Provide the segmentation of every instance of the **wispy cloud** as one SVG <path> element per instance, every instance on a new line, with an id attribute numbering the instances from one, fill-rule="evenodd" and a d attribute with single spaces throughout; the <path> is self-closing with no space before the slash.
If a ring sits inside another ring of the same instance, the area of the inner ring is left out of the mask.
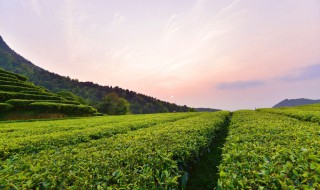
<path id="1" fill-rule="evenodd" d="M 165 41 L 168 42 L 174 37 L 181 28 L 181 19 L 182 15 L 173 14 L 168 20 L 166 24 L 163 32 L 163 36 Z"/>
<path id="2" fill-rule="evenodd" d="M 306 80 L 319 79 L 320 77 L 320 64 L 314 64 L 316 65 L 311 65 L 300 69 L 299 73 L 297 74 L 292 74 L 277 78 L 279 79 L 279 80 L 287 82 L 305 81 Z"/>
<path id="3" fill-rule="evenodd" d="M 251 88 L 264 85 L 265 83 L 264 81 L 258 80 L 251 80 L 247 81 L 239 81 L 224 83 L 219 83 L 216 87 L 216 88 L 221 90 L 238 89 L 244 89 Z"/>
<path id="4" fill-rule="evenodd" d="M 217 14 L 218 16 L 216 17 L 219 17 L 231 10 L 238 4 L 243 0 L 234 0 L 232 3 L 227 5 L 227 6 L 220 10 L 221 11 Z"/>
<path id="5" fill-rule="evenodd" d="M 120 12 L 119 14 L 118 12 L 114 14 L 114 17 L 112 23 L 117 26 L 118 25 L 123 24 L 121 23 L 125 22 L 126 18 L 125 16 L 120 14 Z"/>
<path id="6" fill-rule="evenodd" d="M 41 11 L 39 6 L 40 6 L 38 1 L 36 0 L 32 0 L 30 1 L 33 9 L 35 13 L 39 16 L 41 16 Z"/>
<path id="7" fill-rule="evenodd" d="M 221 35 L 229 31 L 226 29 L 223 30 L 214 30 L 210 31 L 204 35 L 202 39 L 199 41 L 206 41 L 213 38 L 214 37 L 220 36 Z"/>

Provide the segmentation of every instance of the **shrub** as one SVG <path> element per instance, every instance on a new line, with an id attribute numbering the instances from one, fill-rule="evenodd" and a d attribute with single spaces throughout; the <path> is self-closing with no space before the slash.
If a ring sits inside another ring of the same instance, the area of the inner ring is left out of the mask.
<path id="1" fill-rule="evenodd" d="M 250 111 L 238 111 L 233 113 L 231 123 L 226 141 L 223 148 L 222 160 L 219 167 L 220 172 L 220 176 L 217 189 L 320 189 L 320 182 L 319 178 L 320 170 L 320 153 L 319 155 L 320 146 L 319 125 L 315 123 L 305 122 L 290 118 L 286 116 L 262 112 Z"/>
<path id="2" fill-rule="evenodd" d="M 55 94 L 44 91 L 29 90 L 24 90 L 26 91 L 21 91 L 21 93 L 27 94 L 40 95 L 44 95 L 55 96 Z"/>
<path id="3" fill-rule="evenodd" d="M 64 101 L 66 100 L 60 97 L 55 96 L 39 95 L 27 94 L 16 92 L 10 92 L 0 91 L 0 102 L 5 102 L 11 99 L 20 99 L 37 100 L 64 100 Z"/>
<path id="4" fill-rule="evenodd" d="M 30 82 L 16 81 L 11 81 L 1 80 L 0 78 L 0 85 L 12 85 L 17 86 L 28 87 L 33 88 L 37 87 L 32 83 Z"/>
<path id="5" fill-rule="evenodd" d="M 10 111 L 12 107 L 10 104 L 4 103 L 0 103 L 0 112 L 3 112 Z"/>
<path id="6" fill-rule="evenodd" d="M 194 162 L 206 151 L 212 143 L 212 139 L 218 135 L 218 131 L 224 129 L 229 114 L 225 112 L 216 113 L 184 114 L 177 117 L 177 114 L 153 115 L 147 116 L 113 117 L 91 118 L 90 122 L 85 119 L 50 123 L 45 122 L 33 123 L 23 123 L 24 127 L 23 131 L 13 128 L 14 134 L 4 131 L 5 141 L 0 146 L 5 146 L 5 150 L 1 156 L 5 169 L 1 170 L 0 189 L 8 189 L 14 184 L 16 189 L 37 189 L 58 189 L 62 187 L 66 189 L 179 189 L 179 180 L 185 188 L 188 169 L 187 164 Z M 106 119 L 110 119 L 110 124 L 105 125 Z"/>
<path id="7" fill-rule="evenodd" d="M 97 112 L 98 113 L 93 114 L 93 116 L 103 116 L 105 114 L 101 113 Z"/>
<path id="8" fill-rule="evenodd" d="M 90 106 L 80 105 L 65 104 L 49 102 L 34 102 L 36 103 L 31 103 L 29 106 L 30 109 L 41 112 L 52 113 L 62 113 L 68 115 L 85 115 L 89 114 L 91 115 L 97 112 L 98 111 L 94 108 Z"/>
<path id="9" fill-rule="evenodd" d="M 2 75 L 11 76 L 16 78 L 22 81 L 26 81 L 29 79 L 26 77 L 21 75 L 6 71 L 2 69 L 0 69 L 0 75 Z"/>
<path id="10" fill-rule="evenodd" d="M 57 95 L 62 97 L 66 99 L 67 100 L 72 101 L 76 101 L 81 103 L 82 104 L 86 104 L 85 100 L 69 91 L 65 90 L 63 90 L 61 91 L 56 93 Z"/>
<path id="11" fill-rule="evenodd" d="M 3 91 L 19 92 L 24 91 L 40 91 L 40 92 L 44 89 L 37 87 L 26 87 L 11 85 L 0 85 L 0 89 Z"/>
<path id="12" fill-rule="evenodd" d="M 16 76 L 7 74 L 5 73 L 0 73 L 0 76 L 8 78 L 15 79 L 19 80 Z"/>
<path id="13" fill-rule="evenodd" d="M 0 80 L 5 81 L 9 81 L 18 82 L 22 82 L 20 80 L 16 78 L 12 78 L 0 75 Z"/>
<path id="14" fill-rule="evenodd" d="M 72 101 L 53 100 L 33 100 L 17 99 L 12 99 L 7 101 L 6 102 L 6 103 L 11 104 L 14 108 L 15 109 L 28 109 L 30 104 L 32 103 L 39 102 L 56 103 L 65 104 L 78 105 L 81 103 Z"/>

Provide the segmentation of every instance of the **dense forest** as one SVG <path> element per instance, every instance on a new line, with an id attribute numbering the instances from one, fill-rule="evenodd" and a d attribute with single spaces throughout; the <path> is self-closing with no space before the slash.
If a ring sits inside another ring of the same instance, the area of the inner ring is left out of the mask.
<path id="1" fill-rule="evenodd" d="M 131 113 L 150 113 L 173 112 L 186 112 L 194 109 L 185 106 L 182 106 L 159 100 L 153 97 L 147 96 L 127 89 L 123 89 L 117 86 L 116 87 L 99 85 L 92 82 L 81 82 L 76 79 L 72 79 L 69 77 L 61 76 L 38 67 L 15 52 L 5 43 L 0 35 L 0 66 L 6 70 L 27 76 L 31 82 L 37 85 L 42 86 L 53 92 L 59 92 L 63 90 L 67 90 L 81 97 L 89 104 L 95 107 L 98 106 L 106 95 L 112 93 L 116 93 L 120 97 L 126 99 L 130 104 L 130 109 Z"/>

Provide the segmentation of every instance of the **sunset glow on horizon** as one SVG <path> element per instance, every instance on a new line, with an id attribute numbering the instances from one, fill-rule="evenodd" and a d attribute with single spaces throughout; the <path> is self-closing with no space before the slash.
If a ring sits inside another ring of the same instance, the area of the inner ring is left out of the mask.
<path id="1" fill-rule="evenodd" d="M 187 105 L 193 107 L 207 107 L 234 110 L 239 109 L 252 109 L 260 107 L 271 107 L 285 98 L 303 98 L 320 99 L 320 0 L 272 0 L 268 1 L 248 0 L 167 0 L 159 1 L 137 0 L 12 0 L 0 0 L 0 34 L 12 49 L 38 66 L 55 73 L 84 81 L 91 81 L 100 85 L 117 86 L 181 105 Z"/>

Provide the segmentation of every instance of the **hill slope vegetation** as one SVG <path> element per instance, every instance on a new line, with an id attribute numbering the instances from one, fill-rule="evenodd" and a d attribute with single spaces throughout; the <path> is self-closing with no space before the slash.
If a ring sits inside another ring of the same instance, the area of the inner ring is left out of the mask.
<path id="1" fill-rule="evenodd" d="M 23 112 L 32 112 L 31 116 L 32 115 L 36 116 L 42 113 L 48 114 L 51 113 L 69 115 L 75 116 L 82 115 L 91 115 L 97 112 L 94 108 L 90 106 L 84 105 L 72 98 L 67 97 L 63 97 L 57 94 L 52 93 L 47 90 L 43 87 L 34 85 L 33 83 L 27 81 L 29 78 L 10 72 L 6 71 L 0 68 L 0 110 L 3 118 L 3 114 L 10 114 L 14 113 L 13 115 L 21 114 Z"/>
<path id="2" fill-rule="evenodd" d="M 0 67 L 12 72 L 18 73 L 28 77 L 30 81 L 37 85 L 42 86 L 53 92 L 58 92 L 63 90 L 67 90 L 81 97 L 94 107 L 96 107 L 103 98 L 108 94 L 113 93 L 117 93 L 119 97 L 126 99 L 130 104 L 131 113 L 148 113 L 171 112 L 186 112 L 190 110 L 190 108 L 186 106 L 182 106 L 159 100 L 155 98 L 131 91 L 127 89 L 123 89 L 119 87 L 103 86 L 89 82 L 80 82 L 76 79 L 72 79 L 68 77 L 61 76 L 38 67 L 15 52 L 4 42 L 0 35 Z"/>

